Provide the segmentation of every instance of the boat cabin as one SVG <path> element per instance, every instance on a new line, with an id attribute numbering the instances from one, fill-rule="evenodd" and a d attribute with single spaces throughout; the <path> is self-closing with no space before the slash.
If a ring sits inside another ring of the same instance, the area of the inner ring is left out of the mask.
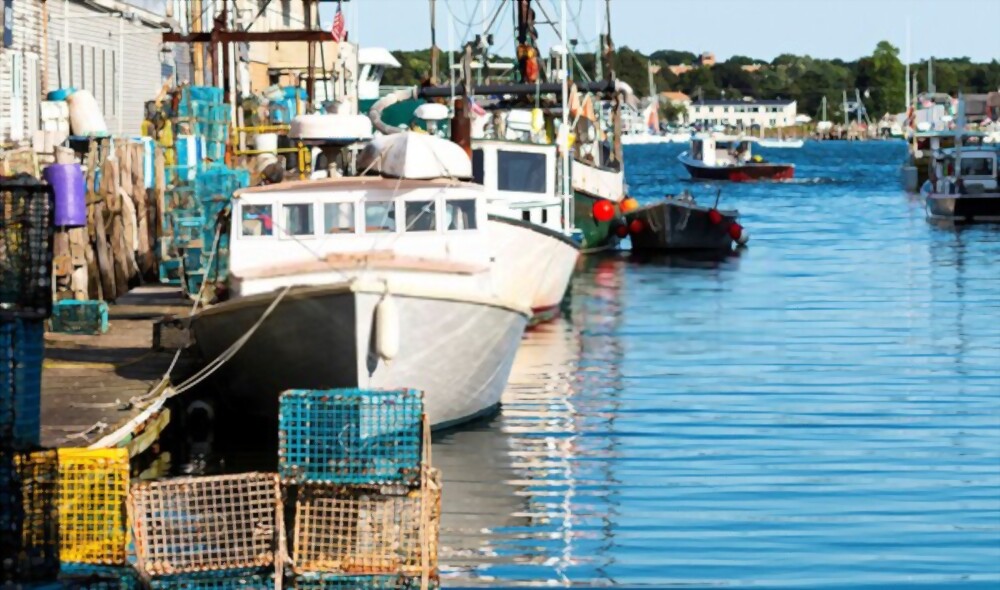
<path id="1" fill-rule="evenodd" d="M 526 143 L 497 140 L 474 140 L 472 147 L 473 182 L 483 185 L 490 196 L 489 207 L 490 212 L 506 217 L 518 219 L 563 232 L 563 223 L 568 217 L 563 210 L 569 200 L 557 195 L 557 185 L 559 162 L 555 145 Z"/>
<path id="2" fill-rule="evenodd" d="M 728 136 L 716 134 L 699 134 L 692 139 L 689 154 L 691 159 L 701 162 L 705 166 L 717 167 L 736 166 L 750 163 L 753 157 L 751 147 L 752 140 L 739 136 Z"/>
<path id="3" fill-rule="evenodd" d="M 230 273 L 235 276 L 288 265 L 321 261 L 337 256 L 390 252 L 394 255 L 484 265 L 490 263 L 484 230 L 487 219 L 485 191 L 474 184 L 444 180 L 406 180 L 377 177 L 355 177 L 284 183 L 245 189 L 235 194 L 230 232 Z"/>
<path id="4" fill-rule="evenodd" d="M 969 194 L 1000 193 L 998 178 L 998 150 L 990 148 L 968 148 L 954 149 L 936 151 L 932 165 L 929 183 L 931 192 L 939 194 Z"/>
<path id="5" fill-rule="evenodd" d="M 981 146 L 985 137 L 984 133 L 964 131 L 927 131 L 925 132 L 916 132 L 910 145 L 911 160 L 917 161 L 929 159 L 938 151 L 954 148 L 960 142 L 962 146 L 972 148 Z"/>

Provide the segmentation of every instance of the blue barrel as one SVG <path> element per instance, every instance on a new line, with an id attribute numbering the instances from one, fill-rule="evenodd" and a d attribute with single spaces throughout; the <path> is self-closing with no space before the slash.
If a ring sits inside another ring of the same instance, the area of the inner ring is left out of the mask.
<path id="1" fill-rule="evenodd" d="M 46 168 L 44 172 L 45 180 L 52 186 L 55 199 L 55 209 L 54 214 L 56 226 L 85 226 L 87 222 L 86 197 L 85 182 L 80 164 L 53 164 Z"/>

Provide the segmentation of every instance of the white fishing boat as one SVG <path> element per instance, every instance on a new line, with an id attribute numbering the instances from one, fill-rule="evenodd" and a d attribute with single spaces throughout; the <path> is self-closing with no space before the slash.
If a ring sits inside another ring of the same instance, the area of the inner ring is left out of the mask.
<path id="1" fill-rule="evenodd" d="M 505 274 L 498 282 L 519 285 L 529 290 L 534 324 L 551 319 L 559 314 L 560 304 L 566 293 L 580 254 L 579 245 L 572 239 L 572 195 L 559 195 L 556 185 L 557 150 L 555 145 L 491 140 L 475 140 L 473 144 L 472 158 L 474 179 L 485 187 L 488 195 L 490 216 L 487 226 L 496 254 L 496 272 Z"/>
<path id="2" fill-rule="evenodd" d="M 432 425 L 439 428 L 469 420 L 497 407 L 519 342 L 530 316 L 529 302 L 494 264 L 495 251 L 487 228 L 487 191 L 481 186 L 455 179 L 472 176 L 469 160 L 458 146 L 424 134 L 420 139 L 396 136 L 372 143 L 358 163 L 382 175 L 275 184 L 243 190 L 234 197 L 230 247 L 230 298 L 199 313 L 191 322 L 198 348 L 223 376 L 235 398 L 266 415 L 275 415 L 279 392 L 294 388 L 415 388 L 424 391 L 426 409 Z"/>
<path id="3" fill-rule="evenodd" d="M 930 168 L 930 177 L 923 187 L 927 214 L 931 220 L 955 222 L 1000 222 L 1000 163 L 998 159 L 999 150 L 994 147 L 965 148 L 961 146 L 936 152 Z"/>

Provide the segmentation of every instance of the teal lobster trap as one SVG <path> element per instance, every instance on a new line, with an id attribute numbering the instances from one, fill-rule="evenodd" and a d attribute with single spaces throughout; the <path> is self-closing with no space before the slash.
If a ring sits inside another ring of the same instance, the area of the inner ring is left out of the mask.
<path id="1" fill-rule="evenodd" d="M 286 483 L 325 483 L 341 485 L 381 485 L 390 484 L 417 485 L 420 477 L 423 447 L 423 396 L 417 390 L 381 390 L 335 389 L 331 390 L 289 390 L 281 395 L 279 413 L 279 474 Z"/>

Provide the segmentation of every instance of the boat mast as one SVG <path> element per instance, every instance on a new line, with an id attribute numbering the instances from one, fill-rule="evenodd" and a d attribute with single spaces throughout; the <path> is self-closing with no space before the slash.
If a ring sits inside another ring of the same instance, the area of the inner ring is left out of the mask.
<path id="1" fill-rule="evenodd" d="M 561 65 L 562 89 L 561 105 L 562 109 L 562 120 L 560 132 L 558 135 L 561 139 L 560 151 L 562 168 L 561 181 L 561 195 L 563 202 L 563 231 L 569 230 L 571 221 L 570 180 L 569 139 L 570 135 L 569 122 L 569 46 L 567 34 L 567 0 L 561 0 L 560 24 L 562 43 L 562 61 Z"/>
<path id="2" fill-rule="evenodd" d="M 933 56 L 930 56 L 928 63 L 928 93 L 932 94 L 932 95 L 936 93 L 936 87 L 934 83 L 933 74 Z"/>
<path id="3" fill-rule="evenodd" d="M 906 115 L 906 120 L 910 119 L 909 118 L 911 103 L 910 82 L 910 64 L 911 58 L 910 49 L 910 20 L 908 16 L 906 22 L 906 26 L 905 75 L 904 79 L 905 89 L 905 102 L 904 111 Z"/>
<path id="4" fill-rule="evenodd" d="M 431 64 L 431 83 L 435 85 L 438 83 L 438 68 L 439 50 L 436 43 L 436 0 L 429 0 L 431 33 L 431 48 L 430 52 Z"/>

